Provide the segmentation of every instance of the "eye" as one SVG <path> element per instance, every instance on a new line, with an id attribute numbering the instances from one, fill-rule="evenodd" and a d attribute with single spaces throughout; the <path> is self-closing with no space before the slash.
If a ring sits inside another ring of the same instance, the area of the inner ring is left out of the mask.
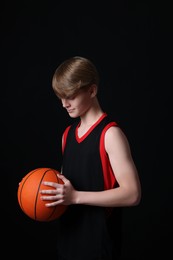
<path id="1" fill-rule="evenodd" d="M 73 95 L 66 98 L 68 100 L 74 100 L 76 97 L 76 95 Z"/>

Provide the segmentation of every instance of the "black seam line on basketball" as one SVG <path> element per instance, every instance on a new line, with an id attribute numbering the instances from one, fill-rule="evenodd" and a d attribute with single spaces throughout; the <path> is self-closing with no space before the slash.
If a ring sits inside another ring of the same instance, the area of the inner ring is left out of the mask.
<path id="1" fill-rule="evenodd" d="M 35 204 L 34 213 L 34 217 L 36 221 L 37 219 L 37 214 L 36 209 L 39 193 L 40 187 L 43 179 L 47 172 L 52 171 L 54 172 L 55 176 L 57 176 L 52 168 L 46 168 L 46 170 L 43 175 L 40 181 L 37 192 L 35 203 L 34 206 Z M 50 215 L 47 219 L 47 222 L 49 220 L 54 213 L 54 212 L 56 208 L 55 206 L 54 209 Z"/>
<path id="2" fill-rule="evenodd" d="M 20 203 L 22 210 L 26 213 L 24 214 L 28 214 L 25 212 L 23 205 L 22 207 L 22 201 L 21 196 L 22 198 L 22 192 L 24 185 L 26 181 L 37 169 L 34 170 L 30 172 L 30 173 L 25 180 L 22 185 L 20 193 Z"/>
<path id="3" fill-rule="evenodd" d="M 56 212 L 57 206 L 54 206 L 52 212 L 48 218 L 47 221 L 51 220 L 55 212 Z M 51 168 L 50 170 L 54 173 L 58 183 L 59 183 L 59 179 L 57 175 L 57 171 Z"/>
<path id="4" fill-rule="evenodd" d="M 56 208 L 56 206 L 51 209 L 53 209 L 51 213 L 47 219 L 47 221 L 51 220 L 55 212 Z M 54 176 L 58 176 L 57 175 L 54 170 L 54 169 L 51 168 L 46 172 L 51 171 L 56 175 Z"/>
<path id="5" fill-rule="evenodd" d="M 50 221 L 52 218 L 55 212 L 56 208 L 56 206 L 54 206 L 52 212 L 47 219 L 47 221 Z M 52 171 L 55 175 L 58 181 L 58 178 L 55 170 L 51 168 L 47 171 Z"/>
<path id="6" fill-rule="evenodd" d="M 57 171 L 54 169 L 52 169 L 56 176 L 57 182 L 60 183 L 59 179 L 57 175 Z"/>
<path id="7" fill-rule="evenodd" d="M 40 182 L 38 187 L 36 196 L 34 206 L 35 204 L 34 209 L 34 217 L 36 221 L 37 219 L 37 211 L 36 213 L 37 209 L 36 211 L 37 207 L 37 203 L 39 194 L 40 187 L 44 177 L 47 171 L 51 169 L 47 168 L 49 169 L 46 168 L 46 170 L 42 176 L 42 179 L 41 177 Z"/>
<path id="8" fill-rule="evenodd" d="M 59 205 L 54 207 L 54 211 L 52 212 L 52 216 L 53 215 L 57 208 L 59 208 L 59 212 L 61 207 L 61 212 L 59 213 L 59 217 L 65 212 L 66 208 L 66 207 L 63 206 L 65 205 Z M 50 169 L 55 173 L 57 180 L 57 182 L 61 184 L 59 177 L 57 175 L 58 171 L 57 173 L 57 170 L 53 169 Z"/>
<path id="9" fill-rule="evenodd" d="M 61 216 L 65 210 L 63 207 L 63 205 L 59 205 L 57 209 L 57 207 L 58 206 L 54 206 L 52 212 L 49 217 L 48 217 L 46 221 L 55 220 L 54 215 L 56 212 L 56 210 L 59 209 L 59 212 L 61 207 L 62 207 L 61 212 L 60 211 L 59 216 Z M 54 169 L 51 168 L 47 170 L 48 173 L 49 170 L 52 171 L 55 175 L 58 183 L 60 183 L 59 179 L 57 175 L 57 171 Z"/>

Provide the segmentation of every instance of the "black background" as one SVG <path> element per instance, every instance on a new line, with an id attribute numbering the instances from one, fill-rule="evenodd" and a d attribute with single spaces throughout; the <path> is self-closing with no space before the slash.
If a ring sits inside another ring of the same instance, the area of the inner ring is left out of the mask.
<path id="1" fill-rule="evenodd" d="M 33 221 L 22 213 L 17 202 L 17 193 L 18 183 L 25 174 L 38 167 L 49 167 L 60 169 L 61 155 L 61 136 L 64 129 L 71 121 L 54 94 L 51 85 L 52 76 L 57 66 L 67 58 L 78 55 L 90 58 L 98 68 L 101 78 L 99 97 L 103 109 L 114 117 L 124 130 L 129 140 L 133 156 L 138 169 L 142 187 L 142 201 L 138 207 L 128 208 L 123 208 L 122 225 L 122 259 L 147 259 L 151 257 L 167 257 L 172 255 L 172 208 L 173 182 L 172 173 L 172 134 L 171 130 L 172 112 L 171 108 L 172 66 L 172 42 L 173 27 L 171 9 L 165 1 L 164 5 L 150 1 L 108 1 L 104 2 L 84 1 L 7 1 L 1 4 L 1 130 L 1 208 L 2 226 L 1 239 L 5 255 L 13 256 L 22 259 L 29 257 L 46 258 L 55 256 L 56 231 L 56 223 L 41 223 Z"/>

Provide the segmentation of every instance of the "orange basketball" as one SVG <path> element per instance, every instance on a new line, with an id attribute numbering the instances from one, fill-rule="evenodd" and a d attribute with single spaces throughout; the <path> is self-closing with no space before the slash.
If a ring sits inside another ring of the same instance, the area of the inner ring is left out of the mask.
<path id="1" fill-rule="evenodd" d="M 31 171 L 26 175 L 24 177 L 19 184 L 17 195 L 19 205 L 23 212 L 28 216 L 33 219 L 37 221 L 46 221 L 46 222 L 54 220 L 58 218 L 63 214 L 67 207 L 66 205 L 59 205 L 52 207 L 46 207 L 45 204 L 52 201 L 42 201 L 40 198 L 41 194 L 39 192 L 40 190 L 44 189 L 53 189 L 53 187 L 49 187 L 42 184 L 43 181 L 57 182 L 58 183 L 63 184 L 62 180 L 58 178 L 57 173 L 59 173 L 57 170 L 49 168 L 39 168 Z"/>

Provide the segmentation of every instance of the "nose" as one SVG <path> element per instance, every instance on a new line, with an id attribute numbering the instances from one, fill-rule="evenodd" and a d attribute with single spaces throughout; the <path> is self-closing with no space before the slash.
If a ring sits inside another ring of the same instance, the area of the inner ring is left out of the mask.
<path id="1" fill-rule="evenodd" d="M 62 105 L 64 108 L 68 108 L 70 105 L 67 99 L 61 99 Z"/>

